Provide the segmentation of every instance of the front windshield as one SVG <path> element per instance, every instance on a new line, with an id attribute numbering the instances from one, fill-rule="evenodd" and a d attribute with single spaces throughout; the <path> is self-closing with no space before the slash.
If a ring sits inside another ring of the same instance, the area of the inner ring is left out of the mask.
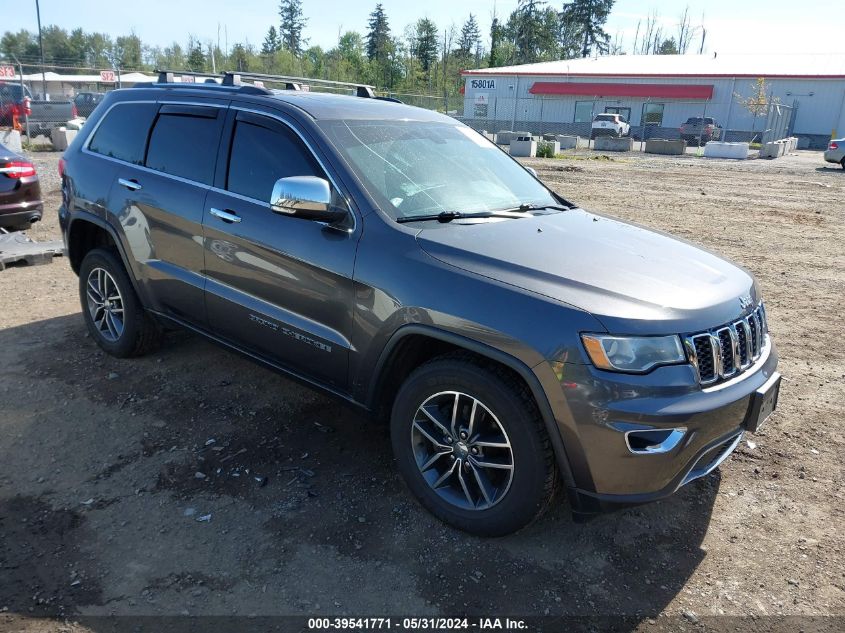
<path id="1" fill-rule="evenodd" d="M 385 212 L 395 219 L 446 213 L 472 214 L 513 209 L 521 205 L 544 206 L 561 204 L 536 179 L 484 137 L 470 128 L 456 122 L 382 121 L 350 120 L 346 121 L 324 121 L 321 125 L 339 151 L 352 167 Z"/>

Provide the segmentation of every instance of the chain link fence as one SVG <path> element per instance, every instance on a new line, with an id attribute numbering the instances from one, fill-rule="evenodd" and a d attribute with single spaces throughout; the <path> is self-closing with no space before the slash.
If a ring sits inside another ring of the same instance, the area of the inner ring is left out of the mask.
<path id="1" fill-rule="evenodd" d="M 783 104 L 750 104 L 734 98 L 730 104 L 715 104 L 709 100 L 642 100 L 628 102 L 596 96 L 579 96 L 576 100 L 542 96 L 519 98 L 484 95 L 465 99 L 462 110 L 456 117 L 474 129 L 507 137 L 514 135 L 530 135 L 536 138 L 562 136 L 580 137 L 579 146 L 593 145 L 597 136 L 618 135 L 619 127 L 606 120 L 603 126 L 600 114 L 616 114 L 623 125 L 623 135 L 641 143 L 650 139 L 686 140 L 689 147 L 702 145 L 711 140 L 766 143 L 793 135 L 794 107 Z"/>
<path id="2" fill-rule="evenodd" d="M 734 98 L 730 104 L 715 104 L 710 101 L 652 100 L 626 101 L 598 96 L 579 96 L 575 99 L 541 95 L 501 97 L 494 94 L 467 97 L 463 95 L 408 93 L 377 89 L 377 95 L 450 115 L 479 131 L 525 135 L 537 138 L 563 136 L 580 137 L 575 148 L 593 146 L 596 136 L 616 133 L 616 127 L 593 122 L 598 114 L 618 114 L 628 127 L 624 135 L 634 139 L 634 149 L 640 149 L 647 139 L 685 139 L 689 145 L 696 146 L 711 140 L 769 142 L 792 135 L 795 116 L 795 108 L 781 103 L 756 104 Z M 79 126 L 79 120 L 89 116 L 109 90 L 158 79 L 154 73 L 103 71 L 93 74 L 58 74 L 53 72 L 19 75 L 0 74 L 0 127 L 20 130 L 26 144 L 34 145 L 54 143 L 57 129 Z M 314 84 L 310 90 L 352 94 L 353 90 L 347 87 L 321 86 Z M 215 81 L 198 77 L 194 81 Z"/>

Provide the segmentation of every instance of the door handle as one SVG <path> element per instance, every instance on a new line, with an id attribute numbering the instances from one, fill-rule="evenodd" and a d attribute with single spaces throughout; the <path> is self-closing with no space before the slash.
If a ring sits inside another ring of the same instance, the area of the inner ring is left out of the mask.
<path id="1" fill-rule="evenodd" d="M 123 178 L 119 178 L 118 183 L 124 187 L 132 191 L 136 191 L 141 189 L 142 187 L 137 181 Z"/>
<path id="2" fill-rule="evenodd" d="M 228 223 L 241 223 L 242 218 L 238 216 L 233 213 L 215 208 L 210 208 L 210 214 Z"/>

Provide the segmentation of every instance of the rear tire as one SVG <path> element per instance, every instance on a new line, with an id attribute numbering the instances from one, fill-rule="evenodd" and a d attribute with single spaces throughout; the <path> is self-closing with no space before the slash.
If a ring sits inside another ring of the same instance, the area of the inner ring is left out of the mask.
<path id="1" fill-rule="evenodd" d="M 123 358 L 143 355 L 158 346 L 162 335 L 160 328 L 142 306 L 120 259 L 113 250 L 94 249 L 87 253 L 81 264 L 79 274 L 79 290 L 83 316 L 90 335 L 101 348 L 112 356 Z"/>
<path id="2" fill-rule="evenodd" d="M 398 469 L 408 486 L 424 507 L 441 520 L 463 531 L 482 536 L 501 536 L 517 531 L 539 517 L 549 505 L 557 487 L 558 476 L 551 444 L 537 407 L 527 387 L 503 367 L 487 364 L 470 354 L 455 354 L 434 359 L 415 370 L 403 384 L 395 400 L 391 417 L 391 438 Z"/>
<path id="3" fill-rule="evenodd" d="M 841 167 L 845 170 L 845 157 L 843 157 L 843 158 L 840 162 Z"/>

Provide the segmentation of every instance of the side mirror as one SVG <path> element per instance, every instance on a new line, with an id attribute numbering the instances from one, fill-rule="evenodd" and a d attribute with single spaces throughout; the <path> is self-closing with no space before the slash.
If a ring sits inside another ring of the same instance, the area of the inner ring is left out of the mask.
<path id="1" fill-rule="evenodd" d="M 537 172 L 534 168 L 530 167 L 525 167 L 526 171 L 527 171 L 536 179 L 538 178 L 538 174 Z"/>
<path id="2" fill-rule="evenodd" d="M 311 176 L 295 176 L 278 179 L 274 185 L 270 202 L 271 209 L 275 212 L 304 219 L 329 223 L 338 222 L 347 216 L 347 210 L 333 203 L 331 187 L 328 181 L 322 178 Z"/>

